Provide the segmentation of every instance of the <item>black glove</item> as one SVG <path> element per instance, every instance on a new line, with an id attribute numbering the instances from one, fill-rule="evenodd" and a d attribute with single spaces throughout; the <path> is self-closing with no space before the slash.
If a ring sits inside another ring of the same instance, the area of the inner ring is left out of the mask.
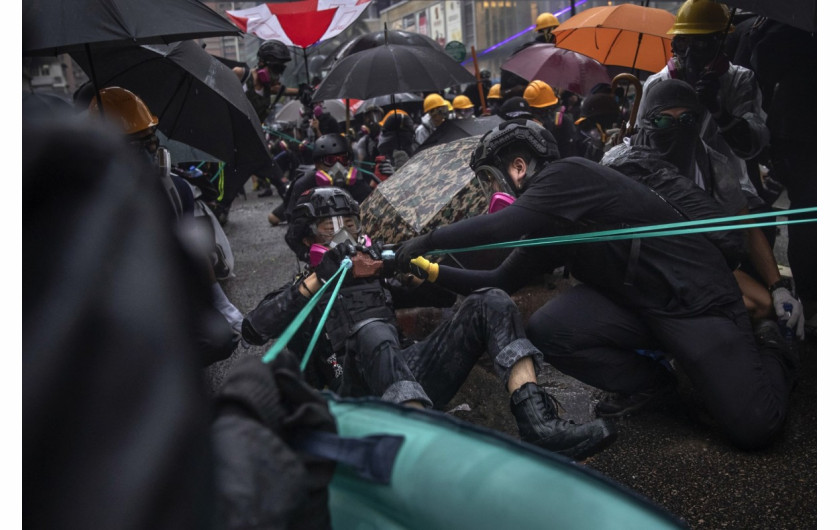
<path id="1" fill-rule="evenodd" d="M 707 109 L 712 114 L 716 114 L 719 110 L 719 106 L 717 96 L 720 88 L 719 75 L 715 72 L 710 71 L 703 74 L 694 86 L 699 100 Z"/>
<path id="2" fill-rule="evenodd" d="M 387 249 L 382 240 L 374 240 L 370 247 L 359 246 L 358 249 L 367 254 L 374 260 L 378 261 L 382 261 L 383 265 L 380 273 L 380 277 L 387 278 L 393 277 L 397 273 L 395 259 L 385 259 L 383 256 L 383 251 Z M 388 250 L 392 250 L 392 248 L 388 248 Z"/>
<path id="3" fill-rule="evenodd" d="M 316 275 L 321 282 L 325 283 L 331 279 L 339 269 L 341 263 L 344 257 L 351 257 L 356 254 L 357 250 L 355 245 L 346 241 L 339 244 L 325 253 L 320 263 L 315 268 Z"/>
<path id="4" fill-rule="evenodd" d="M 400 244 L 396 251 L 396 257 L 397 269 L 402 272 L 411 272 L 411 266 L 410 261 L 414 258 L 422 255 L 435 248 L 431 242 L 431 237 L 434 231 L 423 235 L 410 239 Z"/>

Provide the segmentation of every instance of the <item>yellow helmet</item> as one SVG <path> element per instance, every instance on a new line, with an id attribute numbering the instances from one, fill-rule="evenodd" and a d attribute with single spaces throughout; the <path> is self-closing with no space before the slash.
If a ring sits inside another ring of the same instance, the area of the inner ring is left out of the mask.
<path id="1" fill-rule="evenodd" d="M 536 20 L 536 24 L 535 31 L 542 31 L 546 29 L 553 28 L 559 26 L 560 24 L 558 20 L 552 13 L 548 12 L 544 12 L 539 15 Z"/>
<path id="2" fill-rule="evenodd" d="M 679 9 L 672 27 L 666 34 L 673 35 L 690 35 L 709 34 L 723 32 L 729 25 L 729 32 L 734 31 L 734 27 L 729 24 L 730 11 L 728 7 L 713 0 L 686 0 Z"/>
<path id="3" fill-rule="evenodd" d="M 137 96 L 129 90 L 119 87 L 106 87 L 99 92 L 106 115 L 122 124 L 124 132 L 128 135 L 134 134 L 158 125 L 158 118 L 152 114 L 144 102 Z M 95 96 L 89 106 L 89 112 L 97 114 L 100 112 L 97 98 Z"/>
<path id="4" fill-rule="evenodd" d="M 487 99 L 501 99 L 501 88 L 499 83 L 492 85 L 487 95 Z"/>
<path id="5" fill-rule="evenodd" d="M 463 95 L 459 95 L 454 98 L 452 105 L 455 110 L 456 109 L 461 110 L 465 109 L 474 108 L 474 105 L 471 100 L 467 96 Z"/>
<path id="6" fill-rule="evenodd" d="M 423 109 L 425 114 L 431 110 L 443 106 L 447 106 L 447 102 L 442 98 L 442 96 L 436 93 L 432 93 L 427 96 L 424 100 Z"/>
<path id="7" fill-rule="evenodd" d="M 539 80 L 534 80 L 529 83 L 525 89 L 523 96 L 531 108 L 543 108 L 556 105 L 559 101 L 553 89 L 546 82 Z"/>

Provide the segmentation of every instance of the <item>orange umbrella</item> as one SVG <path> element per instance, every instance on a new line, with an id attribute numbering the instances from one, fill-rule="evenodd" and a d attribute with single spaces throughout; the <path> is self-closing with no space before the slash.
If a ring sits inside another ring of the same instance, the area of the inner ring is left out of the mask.
<path id="1" fill-rule="evenodd" d="M 553 30 L 557 47 L 574 51 L 590 57 L 605 65 L 623 66 L 653 72 L 661 70 L 671 56 L 670 36 L 665 33 L 673 26 L 675 16 L 666 10 L 641 6 L 633 4 L 622 4 L 614 6 L 592 7 L 570 18 Z"/>

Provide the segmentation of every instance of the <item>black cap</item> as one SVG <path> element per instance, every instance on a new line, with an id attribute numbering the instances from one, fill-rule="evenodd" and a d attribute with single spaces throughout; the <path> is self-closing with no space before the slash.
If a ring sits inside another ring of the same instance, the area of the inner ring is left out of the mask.
<path id="1" fill-rule="evenodd" d="M 506 120 L 519 119 L 532 119 L 533 115 L 532 110 L 525 99 L 521 97 L 514 97 L 505 101 L 501 106 L 499 110 L 499 116 Z"/>

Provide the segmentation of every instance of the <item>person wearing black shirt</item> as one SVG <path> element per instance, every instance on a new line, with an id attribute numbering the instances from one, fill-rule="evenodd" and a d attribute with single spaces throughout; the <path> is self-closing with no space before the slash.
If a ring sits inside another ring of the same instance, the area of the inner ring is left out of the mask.
<path id="1" fill-rule="evenodd" d="M 758 330 L 755 337 L 738 286 L 722 253 L 702 234 L 630 239 L 566 245 L 519 247 L 495 270 L 475 271 L 436 266 L 436 283 L 461 293 L 492 285 L 513 293 L 536 274 L 550 272 L 563 265 L 580 283 L 538 309 L 527 324 L 527 335 L 556 369 L 617 396 L 599 402 L 595 412 L 603 417 L 620 416 L 640 408 L 675 385 L 674 366 L 640 354 L 636 350 L 661 350 L 685 374 L 704 400 L 708 411 L 734 445 L 748 450 L 765 446 L 781 431 L 798 364 L 797 354 L 784 346 L 776 323 Z M 480 179 L 517 197 L 513 204 L 493 214 L 466 219 L 404 242 L 397 250 L 397 266 L 402 270 L 425 266 L 421 255 L 433 249 L 454 249 L 490 243 L 590 231 L 677 222 L 682 220 L 678 212 L 649 188 L 607 167 L 576 157 L 561 160 L 553 137 L 534 122 L 514 119 L 486 133 L 469 163 Z"/>

